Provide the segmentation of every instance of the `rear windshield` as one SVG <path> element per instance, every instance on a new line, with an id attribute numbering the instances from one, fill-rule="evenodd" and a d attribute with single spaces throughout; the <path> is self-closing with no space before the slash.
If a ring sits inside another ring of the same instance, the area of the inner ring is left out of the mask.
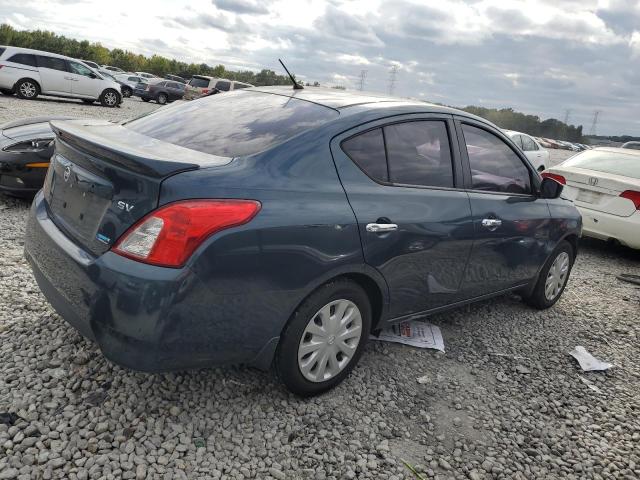
<path id="1" fill-rule="evenodd" d="M 624 153 L 599 150 L 589 150 L 581 153 L 569 159 L 562 164 L 564 166 L 574 167 L 624 176 L 640 179 L 640 155 L 631 153 Z"/>
<path id="2" fill-rule="evenodd" d="M 189 85 L 199 88 L 207 88 L 209 85 L 209 79 L 197 77 L 191 77 L 193 78 L 189 81 Z"/>
<path id="3" fill-rule="evenodd" d="M 150 114 L 126 123 L 126 127 L 148 136 L 184 147 L 210 154 L 229 157 L 245 156 L 261 152 L 290 138 L 306 130 L 317 127 L 339 116 L 338 111 L 316 104 L 284 96 L 244 90 L 211 96 L 166 109 L 159 109 Z"/>

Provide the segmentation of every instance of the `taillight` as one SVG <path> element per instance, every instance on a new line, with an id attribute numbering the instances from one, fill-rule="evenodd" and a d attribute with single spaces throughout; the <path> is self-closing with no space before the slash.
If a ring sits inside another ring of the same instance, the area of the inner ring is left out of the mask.
<path id="1" fill-rule="evenodd" d="M 130 228 L 116 243 L 112 249 L 115 253 L 140 262 L 161 266 L 178 268 L 183 265 L 201 243 L 210 236 L 222 230 L 247 223 L 259 212 L 262 204 L 253 200 L 220 199 L 222 200 L 187 200 L 168 204 L 148 214 Z"/>
<path id="2" fill-rule="evenodd" d="M 203 94 L 205 94 L 209 92 L 209 89 L 207 88 L 203 88 L 202 91 Z"/>
<path id="3" fill-rule="evenodd" d="M 640 210 L 640 192 L 638 191 L 637 191 L 628 190 L 621 193 L 619 196 L 630 200 L 634 203 L 636 210 Z"/>
<path id="4" fill-rule="evenodd" d="M 557 174 L 546 172 L 542 172 L 541 175 L 544 178 L 549 178 L 563 185 L 566 185 L 566 181 L 565 177 L 562 176 Z"/>

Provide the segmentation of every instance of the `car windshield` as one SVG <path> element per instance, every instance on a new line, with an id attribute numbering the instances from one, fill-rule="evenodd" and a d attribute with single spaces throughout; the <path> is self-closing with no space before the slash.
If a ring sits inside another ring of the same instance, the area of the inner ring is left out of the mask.
<path id="1" fill-rule="evenodd" d="M 157 139 L 195 150 L 219 156 L 234 157 L 250 155 L 263 151 L 304 131 L 321 125 L 337 117 L 339 113 L 333 109 L 313 103 L 286 96 L 241 90 L 207 97 L 168 109 L 162 109 L 124 124 L 130 129 Z"/>
<path id="2" fill-rule="evenodd" d="M 573 157 L 563 163 L 562 166 L 581 168 L 601 172 L 630 177 L 640 180 L 640 155 L 633 153 L 624 153 L 605 150 L 588 150 Z"/>

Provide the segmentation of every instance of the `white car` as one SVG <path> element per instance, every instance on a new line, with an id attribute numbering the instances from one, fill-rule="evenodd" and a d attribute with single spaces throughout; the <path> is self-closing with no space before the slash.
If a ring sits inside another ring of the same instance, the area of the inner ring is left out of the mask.
<path id="1" fill-rule="evenodd" d="M 562 196 L 572 200 L 583 216 L 583 235 L 605 240 L 613 240 L 635 249 L 640 249 L 640 151 L 627 149 L 608 147 L 602 147 L 584 151 L 542 173 L 543 177 L 551 178 L 564 185 Z"/>
<path id="2" fill-rule="evenodd" d="M 503 130 L 504 133 L 512 139 L 517 146 L 521 148 L 532 165 L 540 172 L 546 169 L 549 165 L 549 159 L 550 155 L 547 149 L 542 147 L 536 139 L 531 136 L 521 132 L 507 130 Z"/>
<path id="3" fill-rule="evenodd" d="M 119 84 L 112 80 L 103 78 L 98 72 L 92 69 L 79 60 L 64 56 L 42 51 L 6 46 L 0 46 L 0 91 L 5 94 L 14 94 L 23 99 L 35 99 L 39 94 L 69 98 L 77 98 L 89 103 L 99 101 L 104 107 L 117 107 L 121 102 L 122 98 Z"/>

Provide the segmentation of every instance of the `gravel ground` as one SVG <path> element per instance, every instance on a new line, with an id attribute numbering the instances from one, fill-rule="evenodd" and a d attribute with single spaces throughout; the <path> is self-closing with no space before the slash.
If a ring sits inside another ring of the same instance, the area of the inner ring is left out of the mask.
<path id="1" fill-rule="evenodd" d="M 460 479 L 640 478 L 640 366 L 639 320 L 640 288 L 615 279 L 620 272 L 640 274 L 640 253 L 585 240 L 566 292 L 555 307 L 542 313 L 525 307 L 515 296 L 507 296 L 431 318 L 443 331 L 447 354 L 376 342 L 369 343 L 359 366 L 344 384 L 320 397 L 302 401 L 285 392 L 272 375 L 240 366 L 161 375 L 134 373 L 108 363 L 93 344 L 85 340 L 53 312 L 37 288 L 22 253 L 27 203 L 0 196 L 0 479 L 175 478 L 293 479 L 414 478 L 400 460 L 405 459 L 427 478 Z M 0 97 L 0 120 L 28 115 L 69 112 L 118 118 L 155 106 L 127 100 L 120 111 L 63 102 L 20 102 Z M 567 352 L 579 344 L 617 366 L 606 373 L 582 373 Z"/>

